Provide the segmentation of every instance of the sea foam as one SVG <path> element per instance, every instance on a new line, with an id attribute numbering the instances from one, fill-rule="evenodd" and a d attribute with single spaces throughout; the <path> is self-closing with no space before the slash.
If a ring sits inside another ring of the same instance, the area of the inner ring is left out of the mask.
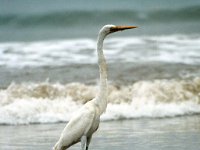
<path id="1" fill-rule="evenodd" d="M 163 36 L 150 36 L 130 37 L 114 38 L 110 38 L 106 40 L 104 45 L 105 53 L 108 62 L 115 62 L 119 61 L 126 62 L 155 62 L 174 63 L 195 64 L 199 64 L 200 60 L 199 47 L 200 39 L 199 35 L 167 35 Z M 30 67 L 53 66 L 62 66 L 68 64 L 94 64 L 97 62 L 96 53 L 96 41 L 92 39 L 69 39 L 67 40 L 52 40 L 48 41 L 28 42 L 18 42 L 0 43 L 0 66 L 17 68 Z"/>
<path id="2" fill-rule="evenodd" d="M 155 118 L 197 114 L 200 113 L 200 78 L 195 78 L 191 80 L 165 80 L 143 81 L 139 81 L 131 85 L 123 85 L 119 86 L 109 85 L 108 100 L 108 106 L 106 112 L 102 115 L 101 120 L 108 120 L 131 119 L 145 117 Z M 12 84 L 6 89 L 2 89 L 0 92 L 0 124 L 19 124 L 42 123 L 68 122 L 74 112 L 78 110 L 83 104 L 95 97 L 96 92 L 98 92 L 98 85 L 87 85 L 79 83 L 70 83 L 65 85 L 58 83 L 53 83 L 46 82 L 42 83 L 36 83 Z"/>

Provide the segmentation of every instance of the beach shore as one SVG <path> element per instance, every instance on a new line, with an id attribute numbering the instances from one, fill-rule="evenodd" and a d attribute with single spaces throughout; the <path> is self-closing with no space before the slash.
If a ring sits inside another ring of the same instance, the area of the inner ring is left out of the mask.
<path id="1" fill-rule="evenodd" d="M 156 119 L 152 119 L 144 118 L 132 120 L 123 120 L 113 121 L 101 122 L 99 130 L 94 134 L 90 147 L 90 149 L 94 149 L 103 150 L 107 149 L 124 150 L 178 150 L 184 150 L 188 149 L 193 150 L 199 150 L 200 144 L 200 115 L 195 115 L 193 116 L 189 116 L 170 118 Z M 47 150 L 51 149 L 58 139 L 61 132 L 66 124 L 67 123 L 58 123 L 56 124 L 35 124 L 29 125 L 7 126 L 0 126 L 0 149 L 5 150 Z M 80 150 L 80 143 L 68 148 L 71 150 Z"/>

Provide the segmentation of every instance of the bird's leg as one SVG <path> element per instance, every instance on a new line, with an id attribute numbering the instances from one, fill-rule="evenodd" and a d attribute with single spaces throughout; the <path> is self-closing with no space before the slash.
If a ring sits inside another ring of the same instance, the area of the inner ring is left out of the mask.
<path id="1" fill-rule="evenodd" d="M 81 138 L 81 149 L 84 150 L 86 149 L 87 138 L 84 134 Z"/>
<path id="2" fill-rule="evenodd" d="M 89 146 L 92 136 L 88 137 L 87 137 L 86 150 L 88 150 Z"/>
<path id="3" fill-rule="evenodd" d="M 86 150 L 88 150 L 88 146 L 86 146 Z"/>

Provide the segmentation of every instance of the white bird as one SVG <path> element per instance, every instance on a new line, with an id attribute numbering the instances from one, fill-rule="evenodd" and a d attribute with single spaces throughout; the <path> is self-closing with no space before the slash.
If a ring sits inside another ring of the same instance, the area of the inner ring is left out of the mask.
<path id="1" fill-rule="evenodd" d="M 103 112 L 105 112 L 107 105 L 107 67 L 105 58 L 103 52 L 103 42 L 106 36 L 111 33 L 128 29 L 136 28 L 136 26 L 121 26 L 109 25 L 105 25 L 100 31 L 98 37 L 97 44 L 98 64 L 99 64 L 100 80 L 99 91 L 94 99 L 86 103 L 71 119 L 66 126 L 61 134 L 60 138 L 54 147 L 54 150 L 64 150 L 68 148 L 74 144 L 81 142 L 81 146 L 82 150 L 88 150 L 89 145 L 92 137 L 92 134 L 98 129 L 100 121 L 100 117 Z"/>

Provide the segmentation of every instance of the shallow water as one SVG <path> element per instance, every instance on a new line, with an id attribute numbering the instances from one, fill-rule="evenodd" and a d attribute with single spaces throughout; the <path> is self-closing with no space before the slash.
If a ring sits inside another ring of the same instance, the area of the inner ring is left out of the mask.
<path id="1" fill-rule="evenodd" d="M 106 149 L 127 150 L 133 149 L 138 150 L 186 150 L 199 150 L 200 144 L 200 118 L 199 114 L 194 116 L 190 116 L 170 118 L 160 119 L 144 119 L 146 118 L 131 120 L 121 120 L 117 121 L 101 122 L 100 129 L 99 127 L 98 132 L 94 134 L 93 139 L 90 146 L 90 149 L 97 149 L 102 150 Z M 61 132 L 65 125 L 65 123 L 61 123 L 59 124 L 39 124 L 31 125 L 9 126 L 0 126 L 0 149 L 5 150 L 34 150 L 38 149 L 43 150 L 51 149 L 59 137 Z M 80 150 L 80 144 L 77 144 L 68 149 L 73 150 Z"/>

